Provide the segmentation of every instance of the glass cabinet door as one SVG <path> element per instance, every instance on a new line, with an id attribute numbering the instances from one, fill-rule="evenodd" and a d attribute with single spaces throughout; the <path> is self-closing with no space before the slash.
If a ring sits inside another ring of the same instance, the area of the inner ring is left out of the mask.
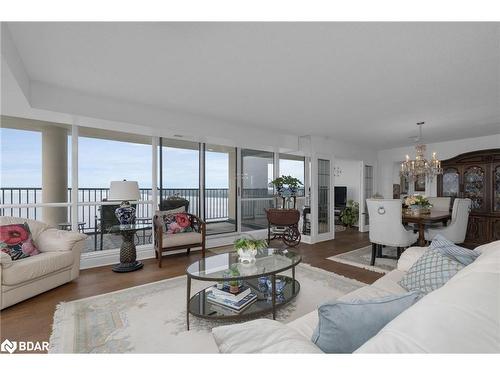
<path id="1" fill-rule="evenodd" d="M 453 167 L 449 167 L 444 170 L 442 179 L 443 183 L 443 190 L 442 195 L 445 197 L 454 197 L 452 198 L 458 197 L 460 184 L 460 178 L 458 169 Z"/>
<path id="2" fill-rule="evenodd" d="M 318 234 L 330 232 L 330 161 L 323 159 L 318 159 Z"/>
<path id="3" fill-rule="evenodd" d="M 485 168 L 481 166 L 476 165 L 465 168 L 463 177 L 464 179 L 463 184 L 464 198 L 468 198 L 472 200 L 472 210 L 477 211 L 481 211 L 486 209 L 485 194 Z"/>
<path id="4" fill-rule="evenodd" d="M 500 212 L 500 165 L 498 165 L 494 167 L 493 172 L 493 211 Z"/>

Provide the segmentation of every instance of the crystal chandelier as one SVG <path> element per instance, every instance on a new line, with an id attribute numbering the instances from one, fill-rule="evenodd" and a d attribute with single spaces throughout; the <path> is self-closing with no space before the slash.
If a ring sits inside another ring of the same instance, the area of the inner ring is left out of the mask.
<path id="1" fill-rule="evenodd" d="M 422 127 L 425 122 L 420 122 L 416 124 L 419 128 L 419 135 L 417 139 L 416 150 L 416 156 L 415 160 L 410 160 L 409 155 L 406 155 L 406 160 L 401 165 L 400 175 L 414 182 L 421 176 L 424 176 L 428 181 L 432 181 L 436 175 L 439 175 L 443 173 L 441 166 L 441 162 L 436 158 L 436 152 L 433 152 L 431 161 L 425 160 L 426 145 L 422 143 Z"/>

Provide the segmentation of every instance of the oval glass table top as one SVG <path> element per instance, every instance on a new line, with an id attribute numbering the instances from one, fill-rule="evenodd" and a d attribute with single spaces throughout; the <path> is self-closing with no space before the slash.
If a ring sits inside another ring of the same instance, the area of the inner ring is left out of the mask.
<path id="1" fill-rule="evenodd" d="M 256 260 L 251 263 L 240 263 L 238 255 L 235 251 L 229 253 L 221 254 L 204 258 L 192 264 L 187 268 L 187 272 L 192 278 L 202 280 L 239 280 L 274 274 L 291 268 L 297 265 L 302 260 L 300 255 L 286 249 L 266 248 L 268 249 L 259 250 L 256 256 Z"/>

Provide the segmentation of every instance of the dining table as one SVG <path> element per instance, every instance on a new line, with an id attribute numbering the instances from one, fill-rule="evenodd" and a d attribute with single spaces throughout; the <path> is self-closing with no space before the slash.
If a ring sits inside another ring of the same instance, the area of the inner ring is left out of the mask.
<path id="1" fill-rule="evenodd" d="M 403 210 L 402 220 L 403 224 L 412 223 L 417 224 L 418 228 L 419 237 L 418 238 L 418 245 L 422 247 L 426 246 L 425 233 L 425 228 L 432 225 L 438 223 L 442 223 L 445 227 L 451 218 L 451 212 L 447 211 L 439 211 L 430 209 L 432 211 L 425 213 L 417 213 Z"/>

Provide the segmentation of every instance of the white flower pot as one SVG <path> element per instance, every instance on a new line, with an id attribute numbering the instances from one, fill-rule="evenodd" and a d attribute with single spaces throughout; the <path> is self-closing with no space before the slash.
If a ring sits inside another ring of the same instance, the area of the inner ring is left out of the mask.
<path id="1" fill-rule="evenodd" d="M 257 251 L 258 250 L 252 249 L 238 249 L 237 254 L 238 252 L 239 260 L 242 263 L 250 263 L 255 262 Z"/>

